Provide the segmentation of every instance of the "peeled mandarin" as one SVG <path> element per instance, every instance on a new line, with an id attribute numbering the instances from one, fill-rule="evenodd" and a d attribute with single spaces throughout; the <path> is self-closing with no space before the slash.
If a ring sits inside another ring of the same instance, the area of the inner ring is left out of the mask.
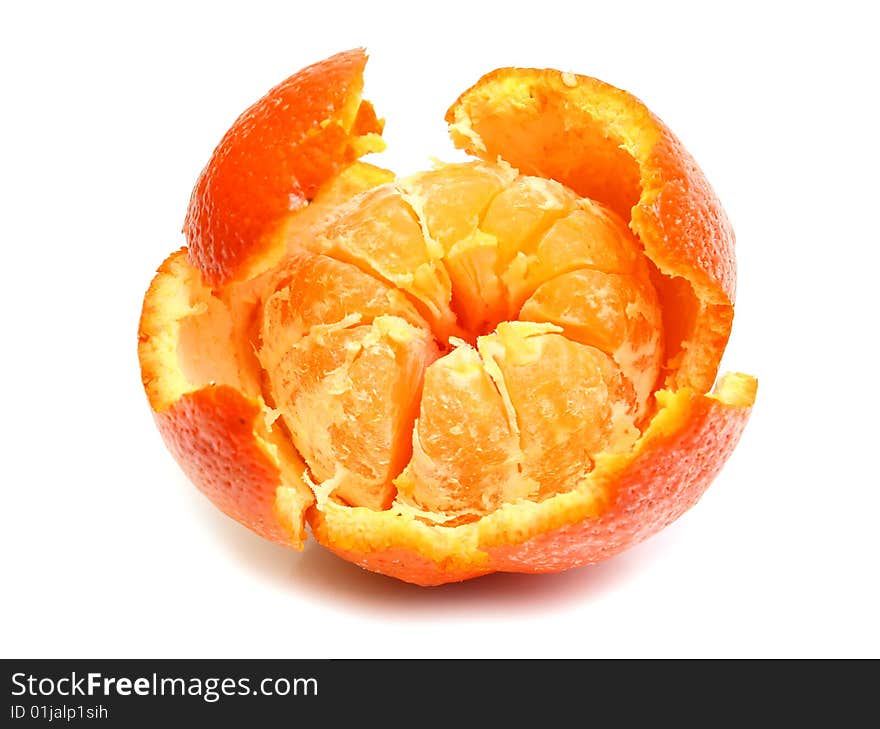
<path id="1" fill-rule="evenodd" d="M 223 511 L 266 538 L 300 548 L 308 526 L 321 545 L 366 568 L 425 586 L 466 579 L 493 571 L 550 572 L 606 559 L 668 525 L 698 500 L 738 441 L 754 400 L 756 381 L 745 374 L 725 375 L 710 392 L 732 323 L 735 270 L 732 229 L 710 185 L 679 140 L 634 96 L 589 77 L 545 69 L 507 68 L 489 72 L 455 102 L 446 115 L 453 141 L 473 158 L 401 178 L 357 158 L 382 149 L 383 122 L 361 94 L 366 55 L 358 48 L 307 67 L 271 90 L 234 122 L 197 181 L 184 225 L 188 247 L 170 256 L 157 273 L 144 299 L 138 347 L 144 386 L 160 432 L 188 476 Z"/>

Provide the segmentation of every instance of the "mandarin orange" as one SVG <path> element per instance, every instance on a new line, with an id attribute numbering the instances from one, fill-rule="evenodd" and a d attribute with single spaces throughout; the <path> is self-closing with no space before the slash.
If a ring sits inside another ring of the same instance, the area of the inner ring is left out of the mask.
<path id="1" fill-rule="evenodd" d="M 300 548 L 309 525 L 319 543 L 363 567 L 418 584 L 435 585 L 497 571 L 552 572 L 605 559 L 663 528 L 698 500 L 733 449 L 750 413 L 757 382 L 745 374 L 724 375 L 709 394 L 732 324 L 735 265 L 732 230 L 713 191 L 680 142 L 636 98 L 594 79 L 550 70 L 500 69 L 485 76 L 457 100 L 447 115 L 454 142 L 478 158 L 401 178 L 356 158 L 382 148 L 382 122 L 361 95 L 365 53 L 355 49 L 310 66 L 276 87 L 236 120 L 197 181 L 184 228 L 188 246 L 164 262 L 146 295 L 138 334 L 143 382 L 161 434 L 189 477 L 220 509 L 266 538 Z"/>

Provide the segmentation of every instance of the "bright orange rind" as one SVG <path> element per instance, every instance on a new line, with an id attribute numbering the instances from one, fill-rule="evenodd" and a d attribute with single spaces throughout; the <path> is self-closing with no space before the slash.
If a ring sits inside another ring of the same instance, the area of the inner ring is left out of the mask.
<path id="1" fill-rule="evenodd" d="M 139 332 L 139 353 L 145 389 L 162 436 L 190 479 L 224 512 L 268 539 L 299 548 L 309 527 L 320 543 L 351 562 L 409 582 L 430 586 L 498 571 L 551 572 L 606 559 L 662 529 L 698 500 L 736 445 L 753 405 L 757 381 L 742 373 L 722 376 L 710 393 L 732 324 L 735 277 L 734 236 L 719 202 L 699 168 L 672 133 L 633 96 L 594 79 L 550 70 L 498 69 L 461 95 L 446 115 L 454 142 L 479 159 L 401 178 L 357 159 L 382 147 L 382 123 L 361 95 L 365 53 L 355 49 L 310 66 L 276 87 L 238 119 L 219 145 L 195 186 L 185 226 L 187 246 L 164 262 L 146 294 Z"/>

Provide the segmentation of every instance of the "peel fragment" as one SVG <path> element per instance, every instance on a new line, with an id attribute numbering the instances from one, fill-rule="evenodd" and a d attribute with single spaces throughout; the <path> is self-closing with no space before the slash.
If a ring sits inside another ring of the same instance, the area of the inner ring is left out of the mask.
<path id="1" fill-rule="evenodd" d="M 281 239 L 279 228 L 290 213 L 305 208 L 323 186 L 364 153 L 383 150 L 382 125 L 370 104 L 361 100 L 366 53 L 357 48 L 308 67 L 270 90 L 264 97 L 243 113 L 223 138 L 196 183 L 184 227 L 190 260 L 210 285 L 217 286 L 247 276 L 254 261 L 278 248 Z"/>
<path id="2" fill-rule="evenodd" d="M 186 474 L 223 512 L 268 539 L 300 549 L 305 538 L 305 513 L 315 499 L 301 480 L 304 463 L 280 435 L 267 424 L 265 404 L 261 397 L 245 393 L 234 362 L 236 347 L 224 348 L 227 361 L 219 360 L 213 373 L 200 372 L 197 381 L 190 381 L 180 365 L 177 349 L 182 324 L 190 317 L 202 318 L 213 308 L 207 302 L 212 297 L 186 259 L 184 250 L 171 255 L 159 270 L 148 291 L 139 327 L 139 356 L 144 384 L 162 438 Z M 208 315 L 203 339 L 213 340 L 215 321 Z M 296 514 L 289 509 L 294 503 L 300 510 Z"/>

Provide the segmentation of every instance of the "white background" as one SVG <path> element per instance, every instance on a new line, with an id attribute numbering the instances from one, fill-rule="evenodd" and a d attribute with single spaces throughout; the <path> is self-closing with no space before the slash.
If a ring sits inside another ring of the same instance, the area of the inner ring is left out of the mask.
<path id="1" fill-rule="evenodd" d="M 878 339 L 878 143 L 876 22 L 867 16 L 868 3 L 712 4 L 577 2 L 389 4 L 335 2 L 147 5 L 135 12 L 122 3 L 5 4 L 0 17 L 2 270 L 2 585 L 0 644 L 5 657 L 698 656 L 878 656 Z M 606 564 L 551 576 L 499 575 L 438 589 L 421 589 L 364 572 L 310 545 L 302 555 L 262 541 L 218 512 L 185 480 L 154 428 L 139 379 L 135 333 L 141 300 L 155 267 L 182 242 L 180 230 L 192 184 L 223 132 L 245 106 L 301 66 L 358 44 L 369 47 L 367 93 L 388 120 L 386 163 L 401 172 L 425 167 L 429 155 L 452 157 L 442 117 L 448 104 L 483 72 L 502 65 L 550 66 L 596 76 L 636 93 L 680 135 L 716 188 L 737 229 L 740 278 L 736 324 L 723 366 L 760 376 L 759 400 L 739 448 L 700 504 L 660 535 Z"/>

